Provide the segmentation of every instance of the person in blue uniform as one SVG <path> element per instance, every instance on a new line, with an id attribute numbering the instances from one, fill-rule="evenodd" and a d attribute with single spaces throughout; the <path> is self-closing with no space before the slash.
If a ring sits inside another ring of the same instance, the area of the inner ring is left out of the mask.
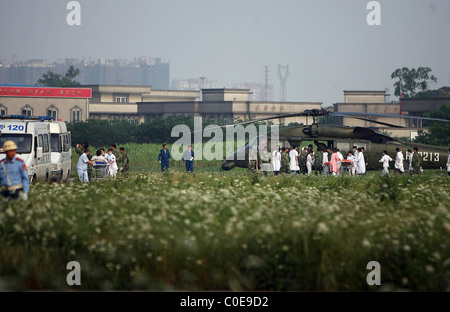
<path id="1" fill-rule="evenodd" d="M 6 158 L 0 161 L 0 184 L 2 185 L 3 189 L 1 193 L 3 197 L 10 199 L 19 199 L 26 200 L 28 199 L 29 183 L 27 168 L 23 160 L 14 156 L 16 156 L 17 146 L 14 141 L 6 141 L 3 147 L 3 152 L 6 153 Z"/>
<path id="2" fill-rule="evenodd" d="M 89 148 L 85 148 L 83 153 L 79 158 L 79 160 L 77 164 L 77 170 L 79 177 L 80 182 L 84 182 L 89 183 L 88 170 L 88 164 L 93 164 L 93 162 L 89 160 L 88 156 L 89 152 Z"/>
<path id="3" fill-rule="evenodd" d="M 194 153 L 191 145 L 189 145 L 187 150 L 183 153 L 183 160 L 185 161 L 186 171 L 187 172 L 193 172 L 194 170 L 193 162 L 194 158 Z"/>
<path id="4" fill-rule="evenodd" d="M 161 165 L 161 171 L 164 172 L 164 170 L 169 169 L 169 165 L 171 161 L 171 158 L 169 150 L 167 149 L 167 145 L 165 144 L 163 144 L 163 149 L 161 149 L 159 154 L 158 156 L 158 160 Z"/>

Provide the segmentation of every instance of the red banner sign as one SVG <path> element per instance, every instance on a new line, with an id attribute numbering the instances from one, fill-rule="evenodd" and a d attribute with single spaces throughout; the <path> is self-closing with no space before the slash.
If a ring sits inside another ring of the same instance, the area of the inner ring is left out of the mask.
<path id="1" fill-rule="evenodd" d="M 0 96 L 29 97 L 51 97 L 74 98 L 91 98 L 92 93 L 90 88 L 64 88 L 42 87 L 18 87 L 0 86 Z"/>

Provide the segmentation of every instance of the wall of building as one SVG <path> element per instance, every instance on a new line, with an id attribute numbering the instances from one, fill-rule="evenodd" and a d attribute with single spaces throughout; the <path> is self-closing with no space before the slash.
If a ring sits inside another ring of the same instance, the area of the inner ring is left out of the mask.
<path id="1" fill-rule="evenodd" d="M 30 107 L 32 110 L 32 115 L 37 116 L 47 116 L 47 110 L 54 107 L 57 111 L 57 118 L 66 121 L 71 121 L 71 111 L 78 108 L 81 112 L 81 120 L 84 121 L 88 118 L 88 99 L 82 98 L 60 98 L 38 97 L 40 98 L 32 97 L 0 97 L 0 108 L 5 107 L 8 115 L 21 115 L 23 107 Z"/>
<path id="2" fill-rule="evenodd" d="M 386 97 L 389 95 L 385 93 L 387 92 L 385 91 L 344 91 L 344 102 L 347 103 L 385 103 L 386 101 Z"/>

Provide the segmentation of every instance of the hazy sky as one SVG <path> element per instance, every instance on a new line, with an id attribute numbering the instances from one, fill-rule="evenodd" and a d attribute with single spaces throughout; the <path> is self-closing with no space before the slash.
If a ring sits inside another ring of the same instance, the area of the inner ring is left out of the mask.
<path id="1" fill-rule="evenodd" d="M 278 64 L 290 64 L 290 76 L 287 83 L 287 99 L 291 101 L 318 101 L 328 105 L 343 101 L 343 90 L 383 90 L 388 87 L 393 94 L 393 82 L 389 77 L 396 68 L 426 66 L 431 68 L 438 81 L 432 88 L 450 85 L 450 17 L 450 0 L 381 0 L 381 26 L 369 26 L 365 20 L 370 11 L 365 8 L 370 0 L 226 0 L 174 0 L 158 1 L 136 0 L 79 0 L 81 7 L 81 26 L 69 26 L 66 21 L 68 0 L 0 0 L 0 57 L 9 60 L 16 53 L 20 61 L 35 57 L 52 62 L 58 58 L 109 58 L 132 59 L 140 56 L 159 57 L 170 63 L 170 79 L 181 79 L 205 76 L 228 87 L 235 82 L 264 82 L 264 65 L 270 66 L 269 82 L 275 85 L 274 101 L 279 99 Z"/>

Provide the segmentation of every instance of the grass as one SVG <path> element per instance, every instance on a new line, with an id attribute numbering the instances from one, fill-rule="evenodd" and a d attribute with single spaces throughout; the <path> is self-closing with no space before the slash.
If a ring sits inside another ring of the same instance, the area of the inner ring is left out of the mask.
<path id="1" fill-rule="evenodd" d="M 450 291 L 450 230 L 449 177 L 438 171 L 428 172 L 420 176 L 379 177 L 380 172 L 373 172 L 363 177 L 247 176 L 245 171 L 216 172 L 199 169 L 193 176 L 174 169 L 168 174 L 157 173 L 158 168 L 147 172 L 134 171 L 127 177 L 99 180 L 84 186 L 76 181 L 65 184 L 33 184 L 28 202 L 0 202 L 0 290 L 73 290 L 66 283 L 68 261 L 80 261 L 82 285 L 75 289 L 86 290 L 278 290 L 375 291 L 383 288 L 366 285 L 367 263 L 374 260 L 380 262 L 382 287 L 420 291 Z M 130 159 L 152 155 L 159 149 L 146 151 L 133 150 L 132 145 L 128 147 Z M 156 161 L 148 157 L 151 167 Z"/>

